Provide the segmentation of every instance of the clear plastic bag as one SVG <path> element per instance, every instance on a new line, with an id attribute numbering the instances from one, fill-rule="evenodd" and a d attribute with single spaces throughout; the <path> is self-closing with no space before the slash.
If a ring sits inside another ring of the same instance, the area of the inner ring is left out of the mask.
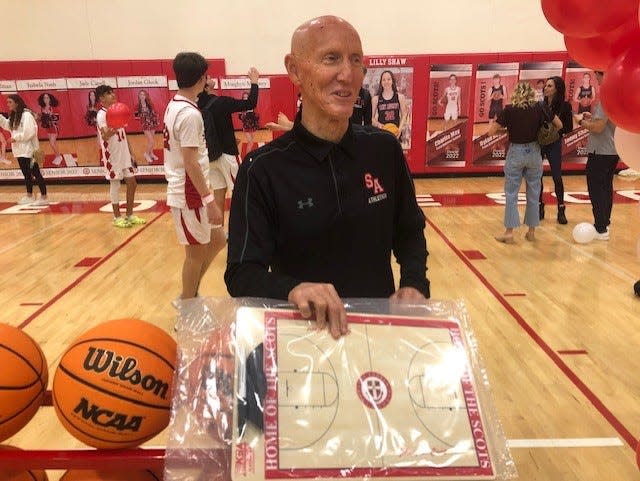
<path id="1" fill-rule="evenodd" d="M 318 331 L 313 321 L 300 318 L 299 312 L 275 300 L 247 299 L 203 299 L 183 312 L 178 331 L 179 359 L 165 470 L 166 480 L 222 480 L 247 481 L 282 478 L 320 479 L 381 477 L 403 479 L 512 479 L 517 473 L 491 399 L 490 387 L 462 301 L 429 301 L 419 305 L 376 299 L 345 299 L 351 333 L 335 341 L 326 330 Z"/>

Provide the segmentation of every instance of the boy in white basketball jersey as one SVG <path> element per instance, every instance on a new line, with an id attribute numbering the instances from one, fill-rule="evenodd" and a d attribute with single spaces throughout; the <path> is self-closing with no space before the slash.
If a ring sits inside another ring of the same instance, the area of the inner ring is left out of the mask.
<path id="1" fill-rule="evenodd" d="M 185 258 L 182 271 L 182 285 L 181 300 L 197 297 L 200 282 L 217 253 L 222 249 L 226 242 L 222 225 L 224 212 L 216 205 L 209 183 L 209 161 L 205 139 L 203 118 L 197 106 L 197 96 L 204 88 L 208 63 L 200 54 L 192 52 L 181 52 L 174 58 L 173 67 L 179 89 L 177 93 L 167 106 L 164 117 L 164 164 L 167 183 L 167 204 L 171 209 L 179 243 L 185 246 Z"/>
<path id="2" fill-rule="evenodd" d="M 101 162 L 105 169 L 105 177 L 110 183 L 110 197 L 114 216 L 113 225 L 117 227 L 129 227 L 146 223 L 145 220 L 133 214 L 134 197 L 137 184 L 134 174 L 134 161 L 124 128 L 113 129 L 107 125 L 106 114 L 109 107 L 116 102 L 116 95 L 111 86 L 101 85 L 96 88 L 96 99 L 102 104 L 102 108 L 97 112 L 96 121 L 97 131 L 101 152 Z M 126 217 L 120 216 L 119 195 L 120 184 L 124 178 L 126 185 Z"/>

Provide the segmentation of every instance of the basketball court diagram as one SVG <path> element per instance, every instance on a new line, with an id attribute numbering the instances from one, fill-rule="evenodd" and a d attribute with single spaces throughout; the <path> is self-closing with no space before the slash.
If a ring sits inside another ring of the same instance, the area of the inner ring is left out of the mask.
<path id="1" fill-rule="evenodd" d="M 239 397 L 255 395 L 246 391 L 244 367 L 247 356 L 260 346 L 263 350 L 266 393 L 263 403 L 264 430 L 249 422 L 240 428 L 233 443 L 232 476 L 235 480 L 294 478 L 312 478 L 317 479 L 378 477 L 406 479 L 494 479 L 495 471 L 461 328 L 457 322 L 385 315 L 349 314 L 350 334 L 336 341 L 325 330 L 319 331 L 293 311 L 240 308 L 236 324 L 236 393 Z"/>

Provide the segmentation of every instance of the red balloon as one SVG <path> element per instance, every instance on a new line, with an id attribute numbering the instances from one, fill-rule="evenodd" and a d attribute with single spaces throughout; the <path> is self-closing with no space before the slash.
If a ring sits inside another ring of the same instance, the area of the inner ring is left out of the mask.
<path id="1" fill-rule="evenodd" d="M 583 66 L 596 70 L 606 71 L 611 63 L 630 46 L 636 43 L 640 43 L 640 25 L 637 18 L 633 17 L 615 29 L 598 36 L 586 38 L 580 38 L 564 36 L 565 45 L 570 56 Z"/>
<path id="2" fill-rule="evenodd" d="M 638 86 L 640 82 L 640 45 L 636 43 L 615 59 L 608 69 L 601 87 L 601 99 L 603 108 L 613 122 L 618 126 L 629 132 L 640 133 L 640 90 Z"/>
<path id="3" fill-rule="evenodd" d="M 128 105 L 120 102 L 116 102 L 110 106 L 107 110 L 106 115 L 106 121 L 108 126 L 115 129 L 121 128 L 127 125 L 131 118 L 131 111 Z"/>
<path id="4" fill-rule="evenodd" d="M 552 27 L 567 36 L 581 38 L 592 37 L 612 30 L 619 26 L 631 16 L 636 16 L 639 4 L 638 0 L 541 0 L 542 11 Z"/>

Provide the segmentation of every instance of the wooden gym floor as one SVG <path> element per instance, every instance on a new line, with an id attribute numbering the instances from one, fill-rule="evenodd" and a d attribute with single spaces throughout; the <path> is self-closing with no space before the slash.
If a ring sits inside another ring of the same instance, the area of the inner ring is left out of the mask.
<path id="1" fill-rule="evenodd" d="M 640 181 L 617 178 L 610 241 L 576 245 L 570 235 L 575 223 L 592 220 L 584 176 L 565 176 L 568 226 L 555 223 L 556 208 L 549 192 L 552 182 L 546 176 L 547 214 L 533 243 L 525 241 L 521 229 L 515 245 L 499 244 L 492 236 L 502 232 L 503 207 L 499 204 L 502 178 L 416 179 L 417 193 L 428 219 L 429 274 L 434 299 L 464 299 L 492 387 L 494 400 L 522 480 L 600 481 L 604 479 L 632 481 L 640 479 L 633 448 L 640 433 L 640 299 L 633 296 L 632 284 L 640 278 L 640 213 L 638 209 Z M 127 229 L 112 228 L 107 185 L 50 185 L 50 199 L 56 203 L 46 208 L 17 208 L 15 202 L 24 194 L 22 186 L 0 186 L 0 255 L 2 322 L 21 327 L 40 344 L 48 360 L 51 380 L 65 346 L 87 329 L 107 319 L 133 317 L 148 320 L 172 333 L 176 315 L 169 302 L 178 294 L 183 250 L 176 243 L 172 222 L 163 203 L 165 186 L 161 184 L 139 184 L 137 195 L 141 215 L 149 221 L 144 226 Z M 5 443 L 28 449 L 82 448 L 59 424 L 51 407 L 43 407 L 27 427 Z M 223 252 L 214 262 L 200 289 L 207 296 L 227 296 L 222 279 L 226 258 Z M 157 446 L 165 441 L 165 432 L 146 444 Z M 50 471 L 50 480 L 57 480 L 62 472 Z"/>

